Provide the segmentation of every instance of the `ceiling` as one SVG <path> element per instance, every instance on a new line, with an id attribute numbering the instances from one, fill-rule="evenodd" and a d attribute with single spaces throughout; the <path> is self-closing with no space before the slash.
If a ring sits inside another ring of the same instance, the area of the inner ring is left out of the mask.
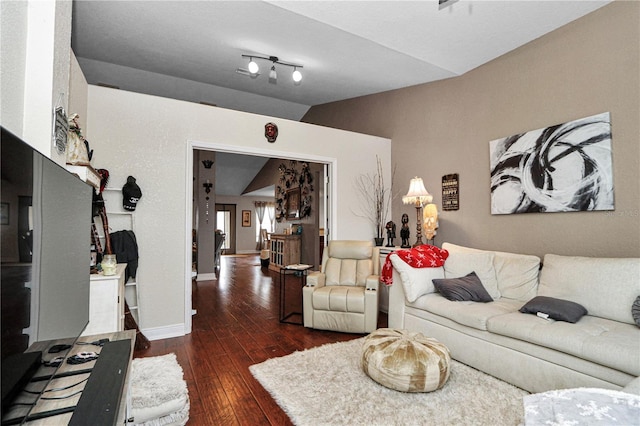
<path id="1" fill-rule="evenodd" d="M 236 196 L 242 195 L 266 197 L 274 197 L 275 189 L 274 185 L 249 193 L 244 194 L 244 190 L 268 161 L 270 158 L 223 152 L 217 152 L 215 166 L 215 195 Z"/>
<path id="2" fill-rule="evenodd" d="M 104 84 L 130 91 L 213 105 L 225 108 L 299 121 L 311 106 L 415 85 L 458 76 L 607 4 L 610 0 L 535 1 L 457 0 L 440 9 L 437 0 L 407 1 L 101 1 L 73 0 L 72 49 L 89 84 Z M 216 192 L 221 195 L 240 195 L 264 164 L 265 158 L 224 153 L 228 157 L 217 161 Z M 256 79 L 235 71 L 247 67 L 249 61 L 242 54 L 279 57 L 283 61 L 302 65 L 303 83 L 294 86 L 290 76 L 293 69 L 277 65 L 277 85 L 268 80 L 269 61 L 257 61 L 262 68 Z M 272 187 L 264 192 L 273 194 Z"/>
<path id="3" fill-rule="evenodd" d="M 299 120 L 311 106 L 458 76 L 607 4 L 610 0 L 535 1 L 459 0 L 440 10 L 437 0 L 407 1 L 99 1 L 73 0 L 72 48 L 89 83 L 113 85 L 125 90 L 196 102 L 203 102 L 231 109 L 290 119 Z M 268 83 L 269 61 L 259 61 L 260 75 L 255 79 L 236 72 L 237 68 L 246 68 L 249 62 L 241 54 L 258 54 L 278 57 L 283 61 L 302 65 L 303 81 L 295 86 L 291 80 L 291 68 L 275 65 L 278 75 L 277 84 Z"/>

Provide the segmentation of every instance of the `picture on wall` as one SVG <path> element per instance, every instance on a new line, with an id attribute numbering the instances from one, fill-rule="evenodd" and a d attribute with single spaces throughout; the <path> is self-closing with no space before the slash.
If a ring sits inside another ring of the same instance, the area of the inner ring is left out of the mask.
<path id="1" fill-rule="evenodd" d="M 491 190 L 491 214 L 505 214 L 539 212 L 560 212 L 610 210 L 614 210 L 614 190 L 612 164 L 610 112 L 596 115 L 491 141 L 490 146 Z"/>
<path id="2" fill-rule="evenodd" d="M 251 227 L 251 211 L 249 210 L 242 210 L 242 227 Z"/>

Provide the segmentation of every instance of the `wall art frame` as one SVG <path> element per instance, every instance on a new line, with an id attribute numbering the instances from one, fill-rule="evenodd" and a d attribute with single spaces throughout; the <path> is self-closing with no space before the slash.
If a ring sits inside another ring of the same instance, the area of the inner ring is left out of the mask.
<path id="1" fill-rule="evenodd" d="M 614 210 L 614 189 L 612 159 L 612 145 L 610 112 L 603 113 L 490 141 L 491 203 L 491 215 L 507 214 Z"/>
<path id="2" fill-rule="evenodd" d="M 242 227 L 251 227 L 251 210 L 242 210 Z"/>

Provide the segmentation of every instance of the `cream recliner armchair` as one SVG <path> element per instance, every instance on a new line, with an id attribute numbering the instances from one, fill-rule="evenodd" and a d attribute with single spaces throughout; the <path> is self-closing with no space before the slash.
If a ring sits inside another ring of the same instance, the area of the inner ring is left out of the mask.
<path id="1" fill-rule="evenodd" d="M 309 273 L 306 285 L 303 289 L 303 301 L 304 327 L 354 333 L 368 333 L 377 329 L 378 309 L 379 262 L 379 249 L 369 241 L 358 241 L 338 240 L 331 241 L 323 253 L 321 270 Z"/>

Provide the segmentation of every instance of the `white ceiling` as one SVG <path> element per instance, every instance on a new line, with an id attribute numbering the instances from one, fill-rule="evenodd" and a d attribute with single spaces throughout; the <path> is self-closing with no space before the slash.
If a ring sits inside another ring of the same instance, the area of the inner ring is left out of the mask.
<path id="1" fill-rule="evenodd" d="M 500 1 L 460 0 L 440 10 L 437 0 L 407 1 L 99 1 L 73 0 L 72 48 L 89 83 L 113 85 L 125 90 L 195 102 L 204 102 L 231 109 L 299 121 L 311 106 L 458 76 L 607 4 L 610 0 L 536 1 Z M 265 158 L 218 153 L 215 193 L 221 195 L 240 195 L 265 162 Z M 276 65 L 278 79 L 275 85 L 268 82 L 269 61 L 260 61 L 260 76 L 254 79 L 236 72 L 237 68 L 246 68 L 248 62 L 241 54 L 277 56 L 283 61 L 302 65 L 303 81 L 296 87 L 289 78 L 292 69 Z M 273 194 L 272 187 L 265 192 Z"/>
<path id="2" fill-rule="evenodd" d="M 241 195 L 257 174 L 270 159 L 266 157 L 253 156 L 221 152 L 217 152 L 215 166 L 215 195 L 237 196 Z M 243 194 L 249 196 L 274 197 L 275 192 L 274 185 L 251 193 Z"/>
<path id="3" fill-rule="evenodd" d="M 221 107 L 290 119 L 299 120 L 311 106 L 458 76 L 605 5 L 610 0 L 536 1 L 511 0 L 503 1 L 460 0 L 440 10 L 437 0 L 407 1 L 99 1 L 73 0 L 72 46 L 89 84 L 105 83 L 132 91 L 197 102 L 204 101 Z M 247 62 L 241 54 L 260 54 L 303 65 L 303 82 L 296 87 L 290 79 L 291 68 L 277 66 L 278 80 L 276 85 L 268 83 L 269 61 L 260 62 L 262 75 L 254 79 L 236 72 L 237 68 L 246 68 Z"/>

